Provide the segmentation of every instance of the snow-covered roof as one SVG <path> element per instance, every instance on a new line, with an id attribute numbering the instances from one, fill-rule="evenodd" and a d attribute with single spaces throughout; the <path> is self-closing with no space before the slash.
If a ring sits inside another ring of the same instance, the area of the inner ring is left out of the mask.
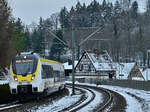
<path id="1" fill-rule="evenodd" d="M 116 77 L 119 78 L 124 79 L 128 79 L 128 76 L 130 73 L 135 64 L 135 62 L 131 63 L 122 63 L 118 64 L 120 63 L 115 63 L 116 69 Z M 123 75 L 124 76 L 119 76 L 119 74 Z"/>
<path id="2" fill-rule="evenodd" d="M 114 70 L 114 68 L 112 64 L 112 60 L 108 54 L 108 53 L 101 54 L 97 55 L 93 53 L 88 53 L 87 51 L 87 54 L 94 66 L 97 71 L 110 71 Z"/>
<path id="3" fill-rule="evenodd" d="M 140 70 L 145 80 L 150 80 L 150 68 L 146 69 L 143 71 L 143 68 L 140 68 Z"/>
<path id="4" fill-rule="evenodd" d="M 72 65 L 68 65 L 70 64 L 67 62 L 63 64 L 65 70 L 66 69 L 72 69 Z M 74 61 L 75 67 L 77 65 L 78 61 Z"/>
<path id="5" fill-rule="evenodd" d="M 101 63 L 96 62 L 94 63 L 94 67 L 95 67 L 97 71 L 110 71 L 114 70 L 111 66 L 111 64 L 109 63 Z"/>

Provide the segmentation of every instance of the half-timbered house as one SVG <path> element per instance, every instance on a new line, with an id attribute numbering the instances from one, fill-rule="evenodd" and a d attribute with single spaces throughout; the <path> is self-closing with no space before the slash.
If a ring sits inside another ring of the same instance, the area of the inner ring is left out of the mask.
<path id="1" fill-rule="evenodd" d="M 90 76 L 94 77 L 92 76 L 104 77 L 102 78 L 107 77 L 108 79 L 109 74 L 113 72 L 114 74 L 115 68 L 114 70 L 115 66 L 114 68 L 112 60 L 111 58 L 107 52 L 107 51 L 98 52 L 92 53 L 94 52 L 90 52 L 84 51 L 76 66 L 75 67 L 76 77 L 78 76 L 82 77 L 80 76 L 84 77 L 82 76 L 86 77 L 88 76 L 92 77 Z"/>

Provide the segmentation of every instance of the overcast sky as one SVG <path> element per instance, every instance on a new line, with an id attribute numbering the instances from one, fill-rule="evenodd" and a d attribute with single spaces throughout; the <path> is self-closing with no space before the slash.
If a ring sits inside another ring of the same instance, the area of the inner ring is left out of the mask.
<path id="1" fill-rule="evenodd" d="M 68 8 L 72 7 L 71 6 L 76 4 L 77 0 L 9 0 L 9 3 L 13 11 L 12 12 L 14 16 L 14 17 L 18 17 L 22 19 L 22 20 L 25 24 L 29 24 L 33 21 L 38 21 L 40 16 L 43 18 L 47 18 L 48 17 L 53 13 L 58 12 L 65 6 Z M 83 1 L 86 1 L 87 4 L 91 2 L 93 0 L 80 0 L 83 4 Z"/>
<path id="2" fill-rule="evenodd" d="M 8 0 L 10 5 L 12 9 L 12 12 L 14 17 L 18 17 L 22 19 L 22 20 L 25 24 L 29 24 L 33 22 L 33 21 L 38 22 L 39 18 L 39 17 L 46 18 L 48 17 L 53 13 L 59 12 L 61 9 L 62 8 L 65 6 L 68 8 L 71 8 L 72 4 L 74 6 L 77 2 L 78 0 Z M 84 1 L 87 5 L 88 4 L 93 0 L 79 0 L 82 4 Z M 104 0 L 98 0 L 97 1 L 101 2 Z M 113 1 L 113 2 L 116 0 L 106 0 L 109 1 Z M 137 0 L 140 1 L 146 1 L 144 0 Z M 140 3 L 142 6 L 144 5 Z"/>

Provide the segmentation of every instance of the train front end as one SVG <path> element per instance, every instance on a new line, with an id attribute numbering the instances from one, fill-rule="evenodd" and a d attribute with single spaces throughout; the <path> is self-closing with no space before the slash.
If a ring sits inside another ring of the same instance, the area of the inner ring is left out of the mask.
<path id="1" fill-rule="evenodd" d="M 12 95 L 25 94 L 30 94 L 38 92 L 38 86 L 37 88 L 38 80 L 37 82 L 38 78 L 37 75 L 38 77 L 39 62 L 38 57 L 33 55 L 19 55 L 15 57 L 12 61 L 10 65 L 10 74 L 11 74 L 9 83 L 10 89 Z"/>

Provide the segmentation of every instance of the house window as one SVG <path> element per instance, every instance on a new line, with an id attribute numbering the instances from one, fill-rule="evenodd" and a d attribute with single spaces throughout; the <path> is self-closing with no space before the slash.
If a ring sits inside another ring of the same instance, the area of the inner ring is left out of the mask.
<path id="1" fill-rule="evenodd" d="M 91 66 L 89 64 L 88 69 L 88 71 L 91 71 Z"/>
<path id="2" fill-rule="evenodd" d="M 80 64 L 79 66 L 79 70 L 82 71 L 83 69 L 83 64 Z"/>

